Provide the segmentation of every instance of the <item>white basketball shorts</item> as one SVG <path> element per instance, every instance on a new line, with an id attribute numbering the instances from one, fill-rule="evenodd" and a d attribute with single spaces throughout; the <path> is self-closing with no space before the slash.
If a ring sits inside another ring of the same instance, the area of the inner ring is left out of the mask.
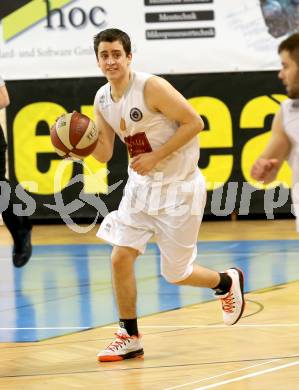
<path id="1" fill-rule="evenodd" d="M 113 245 L 130 247 L 144 253 L 148 241 L 154 236 L 161 253 L 161 275 L 170 282 L 178 282 L 185 279 L 192 273 L 194 260 L 197 254 L 197 246 L 198 234 L 203 215 L 206 198 L 206 190 L 204 178 L 199 171 L 194 180 L 173 185 L 163 186 L 162 191 L 155 189 L 149 196 L 148 189 L 142 188 L 129 180 L 126 186 L 124 195 L 117 210 L 110 213 L 105 217 L 99 229 L 97 236 Z M 150 207 L 148 199 L 154 199 Z"/>

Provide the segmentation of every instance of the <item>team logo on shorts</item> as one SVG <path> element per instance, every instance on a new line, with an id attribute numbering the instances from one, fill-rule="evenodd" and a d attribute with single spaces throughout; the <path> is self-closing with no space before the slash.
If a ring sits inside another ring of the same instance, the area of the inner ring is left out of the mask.
<path id="1" fill-rule="evenodd" d="M 131 120 L 137 122 L 141 120 L 143 116 L 142 112 L 139 109 L 135 107 L 130 110 L 130 116 Z"/>
<path id="2" fill-rule="evenodd" d="M 108 232 L 109 233 L 112 227 L 113 226 L 109 223 L 106 223 L 105 227 L 104 225 L 104 230 Z"/>

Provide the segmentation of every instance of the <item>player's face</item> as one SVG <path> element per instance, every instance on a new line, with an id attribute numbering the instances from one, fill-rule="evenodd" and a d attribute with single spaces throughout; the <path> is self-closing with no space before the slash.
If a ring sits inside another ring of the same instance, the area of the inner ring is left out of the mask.
<path id="1" fill-rule="evenodd" d="M 297 63 L 291 57 L 288 51 L 285 50 L 280 53 L 282 67 L 278 75 L 281 80 L 286 88 L 287 94 L 289 98 L 294 99 L 299 99 L 299 67 Z"/>
<path id="2" fill-rule="evenodd" d="M 102 41 L 104 42 L 100 42 L 98 49 L 98 64 L 101 69 L 103 73 L 109 81 L 121 79 L 126 76 L 129 72 L 130 65 L 131 59 L 131 54 L 127 55 L 122 45 L 119 41 L 109 42 Z"/>

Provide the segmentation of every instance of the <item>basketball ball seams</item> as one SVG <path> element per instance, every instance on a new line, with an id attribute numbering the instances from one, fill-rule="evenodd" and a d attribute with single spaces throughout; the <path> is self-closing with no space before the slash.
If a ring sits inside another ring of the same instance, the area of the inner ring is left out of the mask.
<path id="1" fill-rule="evenodd" d="M 51 141 L 56 150 L 57 149 L 59 150 L 57 151 L 63 152 L 67 154 L 69 151 L 69 150 L 64 144 L 61 140 L 57 133 L 56 124 L 54 124 L 51 129 L 50 135 L 51 137 Z M 61 155 L 60 152 L 59 155 Z"/>
<path id="2" fill-rule="evenodd" d="M 71 149 L 76 145 L 74 145 L 70 142 L 69 131 L 66 130 L 70 128 L 70 124 L 72 113 L 68 113 L 63 115 L 57 120 L 56 124 L 56 128 L 57 134 L 61 141 L 69 151 Z"/>
<path id="3" fill-rule="evenodd" d="M 94 121 L 87 116 L 75 111 L 72 113 L 66 113 L 60 116 L 50 130 L 51 140 L 57 154 L 62 157 L 67 158 L 67 157 L 80 158 L 86 157 L 91 154 L 97 145 L 98 137 L 98 130 L 95 125 Z"/>
<path id="4" fill-rule="evenodd" d="M 77 148 L 83 149 L 96 141 L 98 137 L 98 133 L 96 128 L 94 122 L 90 120 L 88 125 L 84 134 L 80 140 L 76 145 L 76 149 Z"/>
<path id="5" fill-rule="evenodd" d="M 75 148 L 81 139 L 84 135 L 87 127 L 89 126 L 90 119 L 86 116 L 77 112 L 74 112 L 71 117 L 70 120 L 70 127 L 72 130 L 69 134 L 70 138 L 70 142 Z"/>
<path id="6" fill-rule="evenodd" d="M 78 156 L 85 157 L 91 154 L 95 148 L 97 141 L 97 139 L 95 142 L 87 147 L 83 148 L 73 148 L 69 153 L 70 156 L 76 157 Z"/>

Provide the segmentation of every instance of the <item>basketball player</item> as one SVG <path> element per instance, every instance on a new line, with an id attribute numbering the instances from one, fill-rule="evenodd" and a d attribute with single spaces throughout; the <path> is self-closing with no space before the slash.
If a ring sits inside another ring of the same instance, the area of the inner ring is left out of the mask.
<path id="1" fill-rule="evenodd" d="M 2 211 L 2 218 L 12 236 L 14 242 L 12 259 L 15 267 L 22 267 L 29 261 L 32 252 L 31 237 L 31 224 L 28 217 L 15 215 L 13 211 L 13 202 L 14 192 L 12 186 L 11 189 L 9 205 L 6 210 Z M 5 176 L 6 170 L 6 150 L 7 146 L 2 127 L 0 126 L 0 182 L 8 182 Z M 0 75 L 0 109 L 1 109 L 9 105 L 10 101 L 7 89 L 3 79 Z"/>
<path id="2" fill-rule="evenodd" d="M 120 360 L 142 356 L 143 350 L 137 324 L 136 301 L 136 284 L 134 272 L 134 264 L 137 257 L 145 251 L 146 243 L 154 235 L 161 254 L 161 274 L 169 283 L 211 288 L 222 301 L 223 318 L 226 325 L 234 325 L 240 318 L 244 309 L 243 286 L 243 274 L 239 269 L 233 268 L 221 273 L 194 264 L 197 253 L 197 240 L 205 203 L 206 194 L 204 178 L 198 168 L 199 151 L 197 134 L 203 129 L 203 121 L 183 96 L 164 79 L 150 74 L 131 71 L 132 52 L 130 39 L 126 33 L 117 29 L 107 29 L 94 36 L 94 47 L 99 66 L 108 81 L 96 94 L 94 104 L 96 124 L 100 132 L 100 137 L 93 156 L 101 162 L 109 161 L 113 153 L 114 140 L 116 135 L 127 145 L 130 156 L 128 171 L 129 176 L 121 202 L 117 211 L 113 211 L 104 218 L 97 235 L 101 238 L 113 245 L 112 256 L 112 279 L 119 315 L 119 328 L 116 334 L 116 339 L 105 349 L 97 355 L 100 362 Z"/>
<path id="3" fill-rule="evenodd" d="M 283 101 L 279 110 L 276 114 L 272 123 L 271 138 L 264 151 L 254 164 L 251 171 L 251 176 L 256 180 L 262 181 L 266 184 L 271 182 L 275 179 L 280 168 L 285 159 L 288 161 L 292 170 L 293 182 L 292 192 L 293 208 L 296 218 L 297 231 L 299 231 L 299 140 L 299 133 L 298 129 L 299 123 L 299 33 L 295 33 L 281 42 L 278 48 L 282 66 L 278 76 L 286 87 L 286 91 L 289 98 Z"/>

